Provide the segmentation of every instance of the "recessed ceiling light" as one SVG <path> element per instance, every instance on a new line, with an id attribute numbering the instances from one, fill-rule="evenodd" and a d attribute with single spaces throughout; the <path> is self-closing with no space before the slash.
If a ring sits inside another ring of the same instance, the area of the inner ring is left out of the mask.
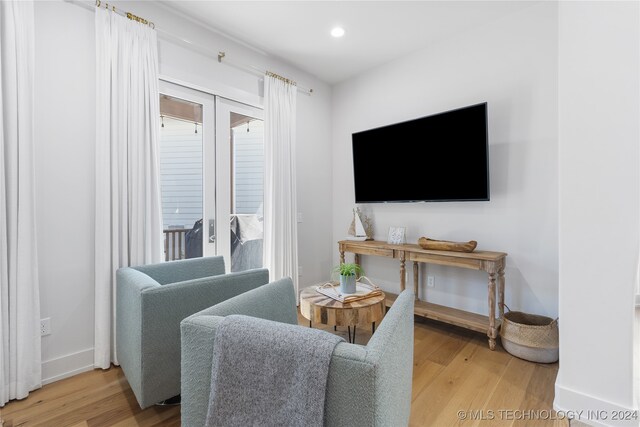
<path id="1" fill-rule="evenodd" d="M 331 31 L 331 35 L 336 38 L 339 38 L 345 35 L 345 30 L 341 27 L 334 27 Z"/>

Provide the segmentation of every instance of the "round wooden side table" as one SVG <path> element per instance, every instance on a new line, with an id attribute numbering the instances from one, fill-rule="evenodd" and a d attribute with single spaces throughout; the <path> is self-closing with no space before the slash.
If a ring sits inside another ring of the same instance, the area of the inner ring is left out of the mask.
<path id="1" fill-rule="evenodd" d="M 304 288 L 300 295 L 300 308 L 302 316 L 309 320 L 310 327 L 314 324 L 319 324 L 336 327 L 339 326 L 347 326 L 349 333 L 349 342 L 355 342 L 356 326 L 361 325 L 372 325 L 372 331 L 375 331 L 375 327 L 382 319 L 386 311 L 385 302 L 386 297 L 384 293 L 371 297 L 347 303 L 343 303 L 320 293 L 316 291 L 317 285 Z M 353 335 L 351 335 L 351 327 L 353 327 Z"/>

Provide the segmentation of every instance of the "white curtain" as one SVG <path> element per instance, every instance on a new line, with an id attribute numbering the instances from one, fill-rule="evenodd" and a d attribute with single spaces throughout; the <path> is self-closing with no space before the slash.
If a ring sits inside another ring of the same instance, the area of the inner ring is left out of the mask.
<path id="1" fill-rule="evenodd" d="M 296 101 L 297 91 L 295 85 L 277 76 L 267 73 L 264 81 L 265 145 L 264 232 L 264 265 L 269 269 L 271 281 L 289 276 L 293 281 L 298 295 L 298 281 L 297 222 L 295 147 L 296 135 Z"/>
<path id="2" fill-rule="evenodd" d="M 38 281 L 35 219 L 34 152 L 33 128 L 34 32 L 34 15 L 33 2 L 3 1 L 0 5 L 0 139 L 2 143 L 0 151 L 0 407 L 12 399 L 25 398 L 30 391 L 41 386 L 41 353 L 39 287 Z"/>
<path id="3" fill-rule="evenodd" d="M 162 231 L 160 198 L 158 149 L 159 109 L 157 40 L 155 31 L 147 26 L 103 9 L 96 9 L 95 21 L 96 39 L 96 74 L 97 96 L 96 137 L 96 205 L 95 242 L 95 341 L 94 366 L 105 369 L 113 362 L 117 365 L 115 334 L 115 272 L 119 267 L 162 262 Z"/>

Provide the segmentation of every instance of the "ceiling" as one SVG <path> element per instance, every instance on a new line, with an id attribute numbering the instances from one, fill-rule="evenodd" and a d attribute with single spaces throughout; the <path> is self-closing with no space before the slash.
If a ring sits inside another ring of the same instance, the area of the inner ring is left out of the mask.
<path id="1" fill-rule="evenodd" d="M 519 1 L 321 1 L 189 1 L 165 0 L 163 4 L 206 26 L 285 61 L 331 84 L 340 82 L 367 70 L 428 46 L 440 40 L 481 25 L 490 25 L 491 21 L 522 10 L 537 2 Z M 330 30 L 339 24 L 347 31 L 343 38 L 337 39 L 330 36 Z"/>

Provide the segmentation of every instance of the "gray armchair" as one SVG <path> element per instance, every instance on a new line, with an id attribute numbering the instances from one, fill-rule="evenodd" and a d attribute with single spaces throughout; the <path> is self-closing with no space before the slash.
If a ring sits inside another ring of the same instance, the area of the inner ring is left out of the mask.
<path id="1" fill-rule="evenodd" d="M 141 408 L 147 407 L 180 394 L 180 321 L 192 314 L 267 283 L 269 274 L 265 268 L 236 273 L 226 274 L 222 256 L 175 261 L 143 266 L 122 268 L 117 271 L 116 279 L 117 285 L 116 331 L 118 360 Z"/>
<path id="2" fill-rule="evenodd" d="M 413 360 L 413 315 L 414 295 L 407 289 L 397 299 L 366 346 L 344 343 L 340 343 L 336 346 L 330 363 L 325 402 L 325 426 L 407 426 L 410 412 Z M 183 427 L 202 427 L 205 423 L 209 400 L 215 331 L 224 316 L 239 314 L 257 317 L 278 322 L 297 324 L 297 314 L 293 284 L 290 279 L 282 279 L 235 297 L 188 317 L 181 322 L 182 350 L 182 405 L 181 412 Z"/>

